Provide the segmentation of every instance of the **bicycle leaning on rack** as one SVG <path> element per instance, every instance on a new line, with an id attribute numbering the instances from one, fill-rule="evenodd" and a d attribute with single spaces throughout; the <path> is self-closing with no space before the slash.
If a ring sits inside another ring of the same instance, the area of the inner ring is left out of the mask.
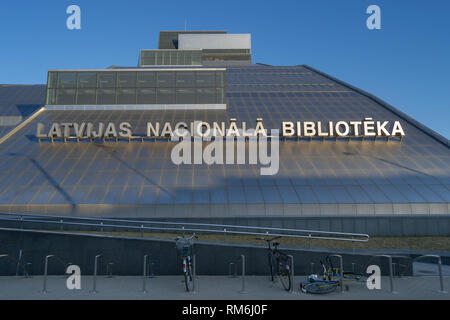
<path id="1" fill-rule="evenodd" d="M 278 249 L 280 242 L 272 242 L 275 240 L 281 238 L 281 236 L 277 236 L 269 239 L 263 237 L 261 238 L 257 238 L 257 240 L 263 240 L 267 242 L 268 248 L 268 260 L 271 277 L 271 281 L 274 281 L 274 276 L 277 276 L 280 280 L 285 290 L 288 291 L 290 290 L 292 285 L 291 280 L 291 272 L 292 274 L 289 258 L 287 254 Z"/>
<path id="2" fill-rule="evenodd" d="M 195 233 L 186 239 L 183 234 L 183 236 L 179 236 L 175 239 L 177 251 L 179 255 L 182 259 L 182 265 L 185 285 L 188 292 L 193 290 L 193 273 L 192 258 L 191 258 L 193 251 L 193 242 L 194 238 L 199 239 Z"/>

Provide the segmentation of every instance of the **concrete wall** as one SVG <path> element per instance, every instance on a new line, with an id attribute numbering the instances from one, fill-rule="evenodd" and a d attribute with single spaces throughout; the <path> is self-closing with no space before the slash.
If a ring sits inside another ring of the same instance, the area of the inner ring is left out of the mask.
<path id="1" fill-rule="evenodd" d="M 150 261 L 154 263 L 154 271 L 156 275 L 166 275 L 181 274 L 181 262 L 176 253 L 174 240 L 119 239 L 106 236 L 82 235 L 37 231 L 24 231 L 9 229 L 0 229 L 0 254 L 7 254 L 12 258 L 0 258 L 0 276 L 15 274 L 20 250 L 22 249 L 22 264 L 31 263 L 31 273 L 35 275 L 44 273 L 44 259 L 46 255 L 51 254 L 57 255 L 49 262 L 49 274 L 63 274 L 65 270 L 64 264 L 70 262 L 80 266 L 82 274 L 93 275 L 94 259 L 95 255 L 100 254 L 104 257 L 100 261 L 98 274 L 106 274 L 106 262 L 114 262 L 113 273 L 117 275 L 142 275 L 143 255 L 150 254 Z M 241 263 L 238 259 L 242 253 L 246 258 L 246 274 L 253 275 L 269 275 L 267 251 L 264 247 L 253 245 L 227 244 L 210 243 L 198 241 L 195 245 L 195 251 L 197 259 L 198 275 L 224 275 L 228 274 L 230 262 L 236 262 L 239 274 Z M 293 255 L 295 262 L 295 273 L 298 275 L 311 274 L 311 262 L 315 263 L 315 272 L 319 272 L 319 262 L 331 253 L 323 250 L 301 250 L 290 248 L 285 252 Z M 352 270 L 352 262 L 356 264 L 356 272 L 363 272 L 368 264 L 379 264 L 385 273 L 388 269 L 386 262 L 369 254 L 353 254 L 347 251 L 339 252 L 344 257 L 344 270 Z M 407 266 L 403 271 L 404 274 L 411 274 L 410 258 L 395 258 L 393 262 L 398 262 Z"/>

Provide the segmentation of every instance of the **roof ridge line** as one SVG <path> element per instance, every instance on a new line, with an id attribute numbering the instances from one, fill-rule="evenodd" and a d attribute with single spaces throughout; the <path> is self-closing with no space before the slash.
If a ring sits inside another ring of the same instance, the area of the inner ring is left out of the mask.
<path id="1" fill-rule="evenodd" d="M 450 140 L 449 140 L 435 131 L 429 128 L 423 124 L 401 111 L 379 98 L 374 95 L 352 85 L 348 83 L 316 69 L 306 64 L 302 64 L 301 66 L 306 68 L 340 84 L 349 88 L 359 93 L 380 105 L 393 113 L 412 125 L 429 136 L 433 138 L 444 145 L 448 148 L 450 148 Z"/>

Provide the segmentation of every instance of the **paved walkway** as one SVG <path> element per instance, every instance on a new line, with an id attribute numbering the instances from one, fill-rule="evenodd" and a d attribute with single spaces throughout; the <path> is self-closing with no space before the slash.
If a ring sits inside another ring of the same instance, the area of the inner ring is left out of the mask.
<path id="1" fill-rule="evenodd" d="M 197 282 L 197 288 L 195 293 L 185 293 L 182 276 L 159 276 L 155 278 L 148 278 L 146 282 L 148 293 L 142 293 L 143 281 L 142 277 L 117 276 L 110 278 L 103 276 L 97 277 L 97 287 L 98 293 L 91 293 L 93 282 L 93 276 L 81 276 L 81 290 L 67 290 L 65 276 L 50 276 L 47 280 L 47 287 L 48 293 L 42 293 L 43 283 L 43 276 L 35 276 L 31 278 L 15 277 L 0 277 L 0 299 L 105 299 L 159 299 L 192 300 L 198 299 L 213 300 L 219 299 L 230 300 L 252 299 L 257 300 L 280 300 L 331 299 L 450 299 L 450 293 L 440 293 L 439 278 L 434 276 L 394 278 L 394 288 L 397 293 L 390 293 L 389 277 L 383 277 L 381 290 L 368 290 L 365 282 L 349 283 L 349 290 L 343 293 L 337 292 L 325 295 L 315 295 L 305 294 L 297 290 L 300 281 L 306 277 L 295 277 L 295 293 L 285 292 L 280 283 L 271 283 L 267 277 L 246 276 L 245 281 L 246 294 L 239 293 L 242 283 L 241 278 L 231 278 L 224 276 L 199 276 Z M 450 290 L 450 277 L 444 277 L 445 290 Z"/>

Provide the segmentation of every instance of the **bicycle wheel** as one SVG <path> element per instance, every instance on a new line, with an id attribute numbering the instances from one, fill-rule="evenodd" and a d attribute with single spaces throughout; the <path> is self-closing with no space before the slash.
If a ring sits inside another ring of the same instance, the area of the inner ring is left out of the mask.
<path id="1" fill-rule="evenodd" d="M 316 281 L 318 282 L 314 282 L 303 284 L 302 283 L 301 288 L 302 292 L 306 293 L 317 294 L 325 294 L 330 293 L 335 291 L 339 285 L 339 282 L 335 281 Z"/>
<path id="2" fill-rule="evenodd" d="M 291 271 L 289 265 L 285 263 L 280 261 L 278 267 L 278 275 L 285 290 L 288 291 L 291 289 Z"/>
<path id="3" fill-rule="evenodd" d="M 361 280 L 361 275 L 358 275 L 352 272 L 345 272 L 343 273 L 344 281 L 353 281 L 357 282 Z"/>
<path id="4" fill-rule="evenodd" d="M 187 265 L 186 272 L 184 274 L 185 280 L 185 284 L 186 290 L 187 292 L 192 291 L 193 287 L 192 276 L 192 272 L 190 264 L 188 267 Z"/>

